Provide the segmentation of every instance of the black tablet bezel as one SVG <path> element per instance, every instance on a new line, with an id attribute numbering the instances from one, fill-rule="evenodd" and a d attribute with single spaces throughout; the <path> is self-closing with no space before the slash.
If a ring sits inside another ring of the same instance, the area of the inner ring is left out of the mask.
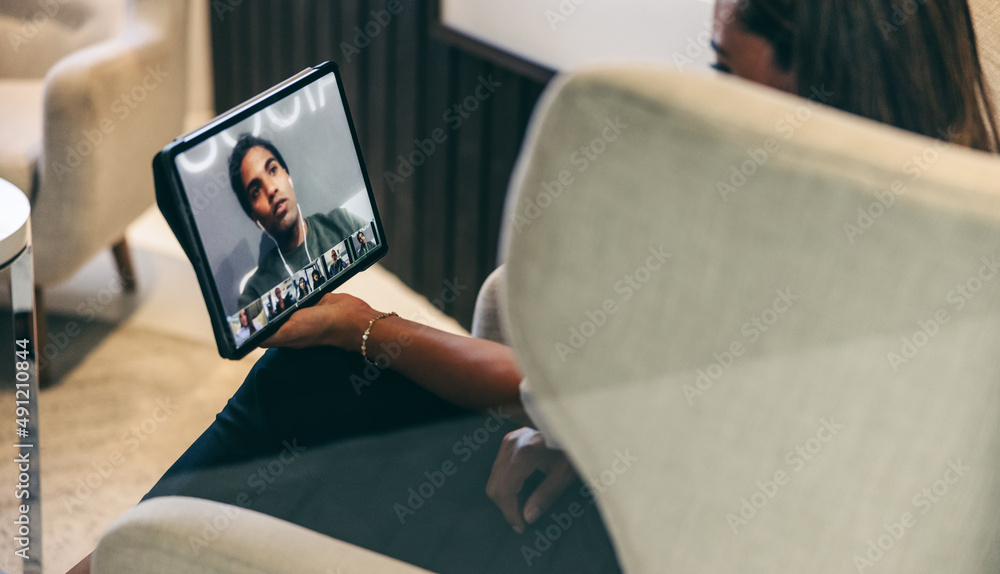
<path id="1" fill-rule="evenodd" d="M 339 69 L 333 62 L 325 62 L 301 72 L 263 93 L 218 116 L 204 126 L 176 139 L 157 154 L 153 162 L 157 199 L 160 208 L 193 265 L 207 306 L 219 352 L 222 357 L 235 360 L 244 357 L 278 329 L 297 309 L 315 304 L 325 294 L 335 289 L 382 258 L 388 251 L 388 240 L 377 206 Z M 258 112 L 331 74 L 335 78 L 372 210 L 375 232 L 380 242 L 375 248 L 350 264 L 347 269 L 295 303 L 290 310 L 270 320 L 267 325 L 237 347 L 204 247 L 201 242 L 188 196 L 184 191 L 176 164 L 177 156 L 245 120 Z"/>

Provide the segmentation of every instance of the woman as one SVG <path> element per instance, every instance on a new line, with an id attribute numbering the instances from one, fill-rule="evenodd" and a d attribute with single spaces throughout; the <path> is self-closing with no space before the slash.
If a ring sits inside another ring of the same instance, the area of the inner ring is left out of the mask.
<path id="1" fill-rule="evenodd" d="M 511 349 L 495 343 L 451 335 L 375 310 L 355 297 L 331 293 L 316 306 L 298 311 L 266 344 L 274 348 L 260 360 L 228 407 L 147 496 L 189 491 L 185 471 L 278 452 L 288 437 L 308 437 L 309 443 L 322 444 L 361 434 L 383 432 L 482 410 L 519 404 L 520 371 Z M 832 93 L 829 105 L 907 130 L 983 150 L 1000 150 L 992 99 L 984 84 L 969 8 L 964 0 L 921 0 L 911 14 L 903 13 L 889 0 L 720 0 L 716 7 L 715 42 L 718 69 L 784 91 L 808 96 L 815 86 Z M 575 475 L 562 453 L 548 448 L 538 432 L 528 426 L 506 434 L 493 463 L 469 468 L 465 473 L 484 485 L 500 513 L 483 511 L 480 522 L 493 524 L 490 536 L 502 538 L 495 528 L 501 514 L 511 528 L 514 548 L 529 548 L 531 535 L 517 536 L 565 496 L 574 494 Z M 593 511 L 565 536 L 575 536 L 577 547 L 590 547 L 583 560 L 594 571 L 613 569 L 613 555 Z M 538 571 L 583 569 L 579 564 L 565 565 L 575 557 L 552 555 Z M 525 570 L 533 566 L 531 555 L 515 555 L 516 566 Z M 474 543 L 485 548 L 496 541 L 477 536 Z M 536 487 L 531 477 L 539 471 L 544 477 Z M 88 571 L 89 558 L 73 571 Z M 399 520 L 409 519 L 405 506 Z M 374 358 L 378 368 L 365 364 Z"/>
<path id="2" fill-rule="evenodd" d="M 298 284 L 298 298 L 301 299 L 307 295 L 311 291 L 308 285 L 305 277 L 300 277 Z"/>
<path id="3" fill-rule="evenodd" d="M 792 0 L 722 0 L 716 5 L 718 69 L 807 98 L 813 88 L 824 87 L 833 94 L 826 104 L 907 130 L 982 150 L 998 151 L 999 143 L 993 101 L 984 81 L 970 11 L 966 0 L 946 0 L 901 2 L 882 0 L 821 1 L 809 3 Z"/>
<path id="4" fill-rule="evenodd" d="M 250 319 L 247 309 L 241 309 L 239 312 L 239 321 L 241 326 L 235 336 L 238 345 L 239 344 L 247 340 L 261 328 L 255 319 Z"/>
<path id="5" fill-rule="evenodd" d="M 314 287 L 319 287 L 323 282 L 323 276 L 317 268 L 312 271 L 312 279 Z"/>

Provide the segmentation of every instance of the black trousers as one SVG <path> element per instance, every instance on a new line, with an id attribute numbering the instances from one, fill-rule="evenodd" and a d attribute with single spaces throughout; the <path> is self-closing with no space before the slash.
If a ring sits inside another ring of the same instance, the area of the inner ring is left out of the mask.
<path id="1" fill-rule="evenodd" d="M 517 426 L 500 407 L 477 413 L 450 404 L 391 369 L 366 367 L 359 355 L 326 347 L 301 350 L 279 349 L 267 351 L 213 423 L 143 498 L 180 494 L 214 500 L 269 514 L 334 537 L 437 572 L 618 572 L 617 561 L 593 500 L 581 483 L 570 488 L 554 506 L 522 535 L 515 534 L 485 494 L 485 487 L 501 438 Z"/>

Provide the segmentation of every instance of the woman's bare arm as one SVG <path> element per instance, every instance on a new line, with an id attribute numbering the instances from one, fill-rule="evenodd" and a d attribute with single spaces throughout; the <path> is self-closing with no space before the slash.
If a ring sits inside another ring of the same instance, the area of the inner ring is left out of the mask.
<path id="1" fill-rule="evenodd" d="M 463 407 L 478 409 L 501 405 L 519 405 L 518 386 L 522 377 L 512 349 L 498 343 L 449 333 L 395 316 L 377 320 L 371 330 L 366 346 L 366 356 L 384 367 L 392 368 L 445 399 Z M 359 353 L 363 335 L 371 320 L 381 314 L 359 298 L 344 294 L 327 294 L 317 305 L 296 311 L 282 327 L 263 344 L 268 347 L 303 347 L 327 345 Z"/>

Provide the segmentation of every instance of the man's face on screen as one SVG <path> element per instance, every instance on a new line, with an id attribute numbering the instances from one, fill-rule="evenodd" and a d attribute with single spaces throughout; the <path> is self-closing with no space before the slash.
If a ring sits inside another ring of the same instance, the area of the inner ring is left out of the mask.
<path id="1" fill-rule="evenodd" d="M 257 145 L 248 151 L 242 161 L 240 170 L 243 184 L 247 192 L 251 209 L 251 215 L 271 236 L 286 232 L 298 223 L 299 211 L 290 176 L 270 151 L 263 147 Z"/>

